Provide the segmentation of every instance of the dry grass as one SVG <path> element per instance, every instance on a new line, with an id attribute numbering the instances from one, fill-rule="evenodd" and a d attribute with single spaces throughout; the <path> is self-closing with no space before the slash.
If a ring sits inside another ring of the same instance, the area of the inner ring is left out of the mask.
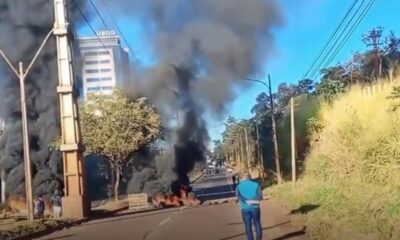
<path id="1" fill-rule="evenodd" d="M 321 206 L 307 214 L 307 223 L 309 232 L 314 239 L 375 239 L 400 239 L 400 110 L 392 111 L 393 100 L 386 99 L 392 88 L 382 90 L 371 96 L 365 96 L 361 94 L 360 88 L 356 87 L 331 105 L 323 104 L 320 110 L 320 119 L 325 126 L 323 130 L 313 137 L 314 141 L 306 162 L 306 172 L 299 182 L 295 191 L 287 184 L 270 189 L 271 193 L 287 203 L 290 207 L 295 208 L 307 204 L 313 204 Z M 399 80 L 392 85 L 400 85 Z"/>

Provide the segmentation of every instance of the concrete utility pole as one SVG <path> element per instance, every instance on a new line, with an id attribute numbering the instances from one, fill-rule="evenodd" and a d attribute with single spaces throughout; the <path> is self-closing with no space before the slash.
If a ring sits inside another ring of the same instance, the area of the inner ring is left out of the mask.
<path id="1" fill-rule="evenodd" d="M 1 197 L 0 202 L 2 203 L 6 203 L 6 191 L 5 175 L 5 171 L 3 170 L 1 170 L 0 175 L 1 180 L 0 187 L 0 199 Z M 0 140 L 4 134 L 5 130 L 5 121 L 1 119 L 0 120 Z"/>
<path id="2" fill-rule="evenodd" d="M 25 78 L 24 74 L 23 63 L 19 61 L 19 73 L 20 91 L 21 107 L 23 140 L 24 152 L 24 158 L 25 178 L 26 196 L 27 202 L 28 218 L 29 222 L 34 220 L 33 204 L 33 197 L 32 180 L 31 167 L 30 152 L 29 139 L 27 115 L 27 111 L 25 91 Z"/>
<path id="3" fill-rule="evenodd" d="M 260 80 L 255 79 L 247 78 L 244 80 L 250 81 L 257 82 L 262 84 L 268 88 L 269 92 L 269 96 L 271 111 L 272 132 L 272 135 L 274 146 L 275 161 L 276 169 L 277 180 L 278 184 L 282 184 L 282 177 L 280 167 L 279 151 L 278 146 L 276 128 L 275 118 L 274 105 L 272 93 L 272 89 L 270 76 L 268 73 L 268 84 Z"/>
<path id="4" fill-rule="evenodd" d="M 261 175 L 262 180 L 264 180 L 264 163 L 262 150 L 260 142 L 259 123 L 258 125 L 257 119 L 255 122 L 256 126 L 257 142 L 257 153 L 259 160 L 259 162 L 261 169 L 262 174 Z"/>
<path id="5" fill-rule="evenodd" d="M 295 153 L 296 155 L 295 136 L 295 131 L 294 112 L 294 100 L 292 96 L 290 101 L 291 103 L 291 147 L 292 173 L 292 180 L 293 186 L 295 186 L 296 180 L 296 158 Z"/>
<path id="6" fill-rule="evenodd" d="M 42 43 L 32 60 L 28 66 L 25 70 L 21 61 L 18 66 L 18 71 L 0 48 L 0 54 L 11 69 L 14 74 L 18 77 L 20 86 L 21 115 L 22 127 L 23 149 L 24 160 L 25 180 L 25 186 L 26 192 L 25 192 L 27 204 L 27 218 L 30 222 L 34 220 L 33 201 L 32 177 L 31 170 L 30 150 L 29 141 L 28 123 L 27 116 L 27 111 L 25 91 L 25 82 L 26 78 L 51 35 L 54 32 L 51 29 L 45 38 Z"/>
<path id="7" fill-rule="evenodd" d="M 275 158 L 276 172 L 277 176 L 277 180 L 278 184 L 281 184 L 282 182 L 282 177 L 280 167 L 280 162 L 278 144 L 277 139 L 277 135 L 275 118 L 275 114 L 273 98 L 272 94 L 271 79 L 269 73 L 268 75 L 269 97 L 270 97 L 271 117 L 272 126 L 273 138 L 274 148 Z"/>
<path id="8" fill-rule="evenodd" d="M 90 208 L 89 202 L 86 198 L 86 192 L 85 175 L 83 159 L 83 154 L 81 146 L 81 130 L 79 121 L 77 101 L 74 88 L 75 83 L 72 62 L 72 55 L 71 48 L 69 44 L 69 34 L 67 16 L 67 10 L 65 0 L 54 0 L 55 16 L 54 34 L 56 37 L 57 44 L 59 85 L 57 88 L 60 98 L 61 130 L 61 141 L 60 150 L 63 156 L 65 194 L 62 200 L 63 214 L 64 217 L 80 219 L 86 218 L 89 214 Z"/>

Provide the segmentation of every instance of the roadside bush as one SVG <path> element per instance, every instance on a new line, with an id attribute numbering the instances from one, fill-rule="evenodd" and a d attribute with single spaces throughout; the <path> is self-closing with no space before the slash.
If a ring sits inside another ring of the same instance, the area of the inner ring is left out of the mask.
<path id="1" fill-rule="evenodd" d="M 388 98 L 394 85 L 388 87 L 375 86 L 375 93 L 367 96 L 363 94 L 360 87 L 356 87 L 332 103 L 322 104 L 320 110 L 318 118 L 323 129 L 318 129 L 311 138 L 311 148 L 306 160 L 306 168 L 294 191 L 289 183 L 270 189 L 271 193 L 294 209 L 310 203 L 319 207 L 306 213 L 306 217 L 303 222 L 307 225 L 309 234 L 315 239 L 364 239 L 400 239 L 400 109 L 392 108 L 398 103 L 398 99 Z"/>

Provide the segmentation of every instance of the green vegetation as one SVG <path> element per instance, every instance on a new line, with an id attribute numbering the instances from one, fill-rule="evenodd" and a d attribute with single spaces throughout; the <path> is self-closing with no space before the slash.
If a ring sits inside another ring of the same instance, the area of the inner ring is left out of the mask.
<path id="1" fill-rule="evenodd" d="M 284 178 L 289 180 L 291 169 L 290 161 L 291 156 L 289 99 L 293 98 L 295 102 L 295 115 L 297 162 L 299 179 L 294 189 L 291 182 L 269 188 L 266 192 L 295 211 L 294 217 L 307 227 L 309 233 L 314 239 L 323 240 L 353 240 L 400 239 L 400 61 L 400 39 L 392 31 L 381 42 L 377 43 L 375 37 L 383 37 L 382 28 L 375 28 L 362 37 L 368 50 L 360 53 L 355 53 L 349 61 L 321 69 L 321 78 L 317 80 L 304 79 L 295 84 L 282 83 L 272 96 L 262 92 L 257 98 L 257 103 L 252 109 L 254 119 L 228 121 L 228 127 L 224 134 L 222 143 L 226 159 L 242 162 L 245 157 L 246 144 L 244 134 L 237 125 L 247 126 L 251 130 L 255 119 L 260 125 L 260 138 L 255 137 L 252 132 L 248 131 L 249 145 L 254 153 L 257 149 L 251 143 L 252 139 L 259 140 L 261 151 L 258 155 L 252 153 L 250 161 L 262 159 L 267 172 L 271 172 L 275 165 L 272 135 L 271 115 L 274 114 L 277 125 L 277 134 L 279 149 L 279 160 Z M 269 101 L 272 97 L 275 109 L 273 114 Z"/>
<path id="2" fill-rule="evenodd" d="M 124 169 L 130 162 L 133 158 L 133 156 L 138 150 L 147 145 L 159 137 L 162 132 L 161 121 L 161 117 L 154 107 L 146 103 L 145 99 L 139 99 L 135 101 L 130 100 L 120 91 L 115 91 L 113 95 L 109 96 L 105 95 L 94 95 L 90 96 L 87 102 L 82 105 L 81 110 L 81 116 L 83 139 L 87 154 L 97 154 L 105 157 L 108 161 L 111 169 L 114 175 L 114 194 L 116 201 L 118 199 L 120 179 Z"/>
<path id="3" fill-rule="evenodd" d="M 393 110 L 393 105 L 398 104 L 398 99 L 388 99 L 394 82 L 385 88 L 381 85 L 375 85 L 376 92 L 370 96 L 363 95 L 360 87 L 356 87 L 331 104 L 325 103 L 321 105 L 319 120 L 323 125 L 323 129 L 313 133 L 310 152 L 306 159 L 306 169 L 304 174 L 293 191 L 291 184 L 286 184 L 269 189 L 270 193 L 289 205 L 293 209 L 310 204 L 320 206 L 309 212 L 306 222 L 310 235 L 317 239 L 400 239 L 399 225 L 400 221 L 400 150 L 400 109 Z"/>

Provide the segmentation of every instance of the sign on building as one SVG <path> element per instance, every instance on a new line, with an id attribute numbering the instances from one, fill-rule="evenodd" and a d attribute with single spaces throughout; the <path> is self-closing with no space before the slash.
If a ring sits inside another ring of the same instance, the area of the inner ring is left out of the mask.
<path id="1" fill-rule="evenodd" d="M 141 193 L 143 194 L 130 194 L 128 197 L 129 209 L 132 210 L 142 210 L 147 209 L 149 208 L 148 199 L 148 195 L 145 193 Z"/>

